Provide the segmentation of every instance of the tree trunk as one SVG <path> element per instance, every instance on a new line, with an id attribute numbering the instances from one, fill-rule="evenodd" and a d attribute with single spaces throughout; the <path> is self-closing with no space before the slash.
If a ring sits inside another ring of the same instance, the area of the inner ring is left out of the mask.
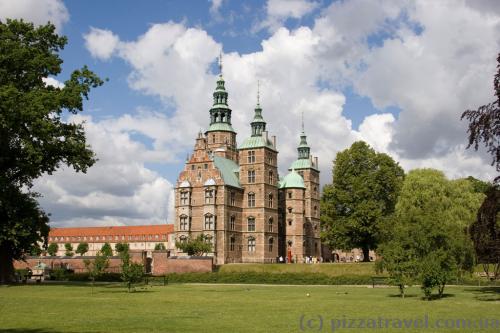
<path id="1" fill-rule="evenodd" d="M 438 287 L 438 292 L 439 298 L 442 298 L 444 292 L 445 284 L 443 284 Z"/>
<path id="2" fill-rule="evenodd" d="M 4 245 L 0 246 L 0 284 L 4 284 L 11 283 L 14 281 L 14 272 L 13 261 L 10 249 L 7 246 Z"/>
<path id="3" fill-rule="evenodd" d="M 369 247 L 364 247 L 362 248 L 363 256 L 363 262 L 368 262 L 370 261 L 369 252 Z"/>

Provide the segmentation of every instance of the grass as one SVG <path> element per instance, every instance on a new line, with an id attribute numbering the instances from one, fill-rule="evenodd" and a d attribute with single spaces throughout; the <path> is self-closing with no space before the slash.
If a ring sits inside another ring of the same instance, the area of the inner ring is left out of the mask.
<path id="1" fill-rule="evenodd" d="M 332 332 L 329 320 L 333 318 L 380 318 L 401 319 L 422 318 L 427 314 L 432 325 L 435 319 L 458 319 L 500 318 L 500 288 L 448 287 L 446 291 L 448 297 L 434 301 L 423 301 L 419 288 L 410 288 L 407 299 L 397 298 L 395 288 L 378 288 L 334 286 L 277 286 L 255 285 L 192 285 L 174 284 L 166 286 L 157 286 L 129 294 L 121 284 L 100 284 L 95 287 L 93 296 L 87 284 L 48 284 L 28 285 L 0 287 L 0 332 L 31 333 L 88 332 L 170 332 L 294 332 L 311 331 Z M 431 329 L 368 329 L 379 332 L 436 332 Z M 471 332 L 472 330 L 459 330 L 455 329 L 438 329 L 439 332 Z M 473 330 L 476 332 L 498 332 L 498 328 Z M 324 327 L 318 331 L 319 315 L 323 318 Z M 363 329 L 347 329 L 337 331 L 359 332 Z M 315 330 L 308 329 L 308 324 L 315 326 Z M 302 316 L 303 329 L 300 326 Z"/>
<path id="2" fill-rule="evenodd" d="M 219 271 L 224 273 L 235 272 L 247 272 L 270 273 L 321 273 L 330 276 L 375 276 L 376 274 L 373 261 L 368 263 L 338 263 L 306 264 L 243 264 L 227 264 L 219 267 Z"/>

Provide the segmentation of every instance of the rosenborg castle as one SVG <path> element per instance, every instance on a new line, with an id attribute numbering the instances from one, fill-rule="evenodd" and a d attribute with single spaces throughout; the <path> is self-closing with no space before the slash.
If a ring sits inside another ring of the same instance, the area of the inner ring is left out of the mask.
<path id="1" fill-rule="evenodd" d="M 275 262 L 280 256 L 289 261 L 302 262 L 306 256 L 321 257 L 320 224 L 320 193 L 318 159 L 312 157 L 303 129 L 300 136 L 297 159 L 289 166 L 287 175 L 281 178 L 278 174 L 278 153 L 275 136 L 269 136 L 258 98 L 251 125 L 251 136 L 242 140 L 241 144 L 237 145 L 236 133 L 231 124 L 231 110 L 228 105 L 228 95 L 221 72 L 213 96 L 213 105 L 209 112 L 210 125 L 207 131 L 197 135 L 193 151 L 178 178 L 175 190 L 175 202 L 176 220 L 174 226 L 176 242 L 184 242 L 202 234 L 207 242 L 211 243 L 215 264 L 256 262 L 261 263 Z"/>

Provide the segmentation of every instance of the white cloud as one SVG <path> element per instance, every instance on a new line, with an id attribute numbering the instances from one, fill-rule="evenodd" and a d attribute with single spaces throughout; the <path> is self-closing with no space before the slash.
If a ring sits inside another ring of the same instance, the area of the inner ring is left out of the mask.
<path id="1" fill-rule="evenodd" d="M 300 19 L 304 16 L 310 13 L 318 7 L 319 3 L 314 1 L 306 0 L 268 0 L 266 7 L 266 18 L 255 28 L 258 30 L 266 28 L 272 32 L 275 31 L 282 26 L 285 21 L 290 18 L 296 19 Z"/>
<path id="2" fill-rule="evenodd" d="M 211 3 L 209 10 L 211 16 L 217 21 L 221 21 L 222 19 L 222 17 L 220 13 L 220 9 L 224 1 L 225 0 L 209 0 Z"/>
<path id="3" fill-rule="evenodd" d="M 56 88 L 64 88 L 65 84 L 61 82 L 56 79 L 51 77 L 46 77 L 48 78 L 42 78 L 42 81 L 48 86 L 52 86 Z"/>
<path id="4" fill-rule="evenodd" d="M 49 21 L 54 24 L 59 31 L 61 31 L 62 27 L 69 19 L 69 14 L 62 0 L 0 0 L 0 20 L 4 21 L 6 18 L 17 19 L 23 19 L 32 22 L 37 25 L 41 25 L 45 24 Z"/>
<path id="5" fill-rule="evenodd" d="M 155 131 L 143 133 L 154 141 L 153 147 L 147 147 L 137 140 L 133 140 L 133 135 L 140 132 L 150 124 L 157 123 L 159 127 L 166 122 L 160 115 L 140 113 L 136 115 L 124 115 L 120 118 L 95 121 L 90 117 L 74 116 L 69 120 L 78 123 L 84 121 L 84 126 L 88 141 L 99 160 L 85 173 L 75 173 L 71 168 L 63 168 L 52 175 L 44 176 L 36 182 L 35 190 L 43 194 L 39 201 L 46 211 L 53 214 L 51 219 L 55 225 L 89 225 L 156 224 L 165 223 L 168 219 L 169 204 L 171 200 L 172 184 L 156 172 L 146 167 L 146 163 L 157 162 L 161 154 L 168 161 L 169 152 L 165 150 L 160 150 L 158 142 L 164 139 Z"/>
<path id="6" fill-rule="evenodd" d="M 102 29 L 91 27 L 90 32 L 84 35 L 85 43 L 86 48 L 88 49 L 93 57 L 103 60 L 109 59 L 117 47 L 119 42 L 119 38 L 110 31 Z"/>

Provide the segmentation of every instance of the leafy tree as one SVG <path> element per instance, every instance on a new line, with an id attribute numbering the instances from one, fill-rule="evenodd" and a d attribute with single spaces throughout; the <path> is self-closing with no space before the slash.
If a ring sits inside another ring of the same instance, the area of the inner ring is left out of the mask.
<path id="1" fill-rule="evenodd" d="M 62 88 L 45 85 L 44 78 L 59 75 L 62 62 L 58 54 L 67 42 L 66 38 L 57 35 L 52 24 L 36 27 L 32 24 L 21 21 L 7 19 L 6 23 L 0 21 L 0 224 L 0 283 L 12 281 L 14 276 L 13 259 L 21 259 L 39 242 L 46 246 L 49 228 L 48 224 L 49 218 L 39 206 L 36 200 L 36 193 L 31 192 L 33 181 L 44 173 L 51 174 L 63 164 L 73 167 L 77 171 L 86 171 L 95 161 L 94 155 L 87 145 L 82 125 L 63 120 L 68 112 L 75 114 L 83 110 L 83 99 L 88 97 L 90 89 L 101 85 L 102 81 L 86 67 L 73 72 Z"/>
<path id="2" fill-rule="evenodd" d="M 443 295 L 446 283 L 453 278 L 473 270 L 474 265 L 472 244 L 467 233 L 468 226 L 472 223 L 476 211 L 485 195 L 475 192 L 472 184 L 465 179 L 449 181 L 441 171 L 430 169 L 412 170 L 406 177 L 396 206 L 394 223 L 386 225 L 387 229 L 384 239 L 378 251 L 381 256 L 378 266 L 387 270 L 392 279 L 399 282 L 400 291 L 409 282 L 404 279 L 414 276 L 420 283 L 426 297 L 430 298 L 433 290 L 437 287 L 439 298 Z"/>
<path id="3" fill-rule="evenodd" d="M 194 239 L 188 239 L 184 242 L 176 242 L 176 247 L 182 250 L 182 252 L 186 253 L 189 255 L 203 256 L 212 251 L 212 244 L 208 243 L 204 235 L 200 234 Z"/>
<path id="4" fill-rule="evenodd" d="M 129 244 L 125 243 L 116 243 L 115 246 L 115 251 L 119 254 L 120 254 L 125 251 L 128 251 L 129 249 Z"/>
<path id="5" fill-rule="evenodd" d="M 470 233 L 473 241 L 478 263 L 482 264 L 486 275 L 490 278 L 492 272 L 494 279 L 500 278 L 500 221 L 499 217 L 500 207 L 500 189 L 497 187 L 493 187 L 487 192 L 487 196 L 482 204 L 477 214 L 476 221 L 470 226 Z M 490 271 L 490 265 L 493 265 L 493 272 Z"/>
<path id="6" fill-rule="evenodd" d="M 42 254 L 42 250 L 38 244 L 34 246 L 33 246 L 30 252 L 30 255 L 33 256 L 40 256 Z"/>
<path id="7" fill-rule="evenodd" d="M 74 255 L 73 251 L 73 247 L 71 243 L 65 243 L 65 255 L 68 256 L 72 256 Z"/>
<path id="8" fill-rule="evenodd" d="M 483 181 L 471 176 L 470 176 L 466 178 L 471 184 L 475 192 L 485 194 L 492 188 L 493 184 Z"/>
<path id="9" fill-rule="evenodd" d="M 486 146 L 487 150 L 492 156 L 492 163 L 490 163 L 496 167 L 496 170 L 500 172 L 500 52 L 497 58 L 497 72 L 494 77 L 493 83 L 495 99 L 494 101 L 488 104 L 481 106 L 476 110 L 467 110 L 462 114 L 461 119 L 467 119 L 469 122 L 468 131 L 469 135 L 468 139 L 469 143 L 467 148 L 473 147 L 477 151 L 481 142 Z M 496 176 L 495 180 L 496 184 L 500 182 L 500 176 Z"/>
<path id="10" fill-rule="evenodd" d="M 165 250 L 166 250 L 166 248 L 164 244 L 162 243 L 157 243 L 155 246 L 154 250 L 156 251 Z"/>
<path id="11" fill-rule="evenodd" d="M 92 294 L 95 280 L 99 278 L 106 270 L 109 266 L 109 258 L 98 250 L 94 259 L 93 260 L 87 259 L 84 260 L 84 264 L 89 274 L 89 277 L 91 281 L 92 287 Z"/>
<path id="12" fill-rule="evenodd" d="M 121 279 L 126 283 L 128 288 L 128 292 L 132 291 L 131 290 L 131 286 L 135 283 L 141 282 L 143 278 L 144 271 L 144 267 L 142 264 L 131 262 L 128 246 L 123 248 L 123 251 L 120 252 L 121 262 L 122 260 L 121 269 L 122 273 L 121 274 Z"/>
<path id="13" fill-rule="evenodd" d="M 102 246 L 101 250 L 102 254 L 109 257 L 114 255 L 113 254 L 113 253 L 111 245 L 107 242 Z"/>
<path id="14" fill-rule="evenodd" d="M 89 251 L 89 247 L 88 243 L 84 242 L 83 243 L 79 243 L 75 252 L 78 254 L 80 254 L 82 256 Z"/>
<path id="15" fill-rule="evenodd" d="M 50 256 L 54 256 L 57 255 L 58 249 L 59 247 L 57 243 L 52 243 L 48 246 L 47 251 Z"/>
<path id="16" fill-rule="evenodd" d="M 321 203 L 322 214 L 321 219 L 323 230 L 323 239 L 331 248 L 344 249 L 361 248 L 363 252 L 363 261 L 369 261 L 369 249 L 376 249 L 379 242 L 380 224 L 393 213 L 396 202 L 404 177 L 404 171 L 391 157 L 385 154 L 376 152 L 362 140 L 352 144 L 350 148 L 338 153 L 335 159 L 333 169 L 333 183 L 324 187 Z"/>

